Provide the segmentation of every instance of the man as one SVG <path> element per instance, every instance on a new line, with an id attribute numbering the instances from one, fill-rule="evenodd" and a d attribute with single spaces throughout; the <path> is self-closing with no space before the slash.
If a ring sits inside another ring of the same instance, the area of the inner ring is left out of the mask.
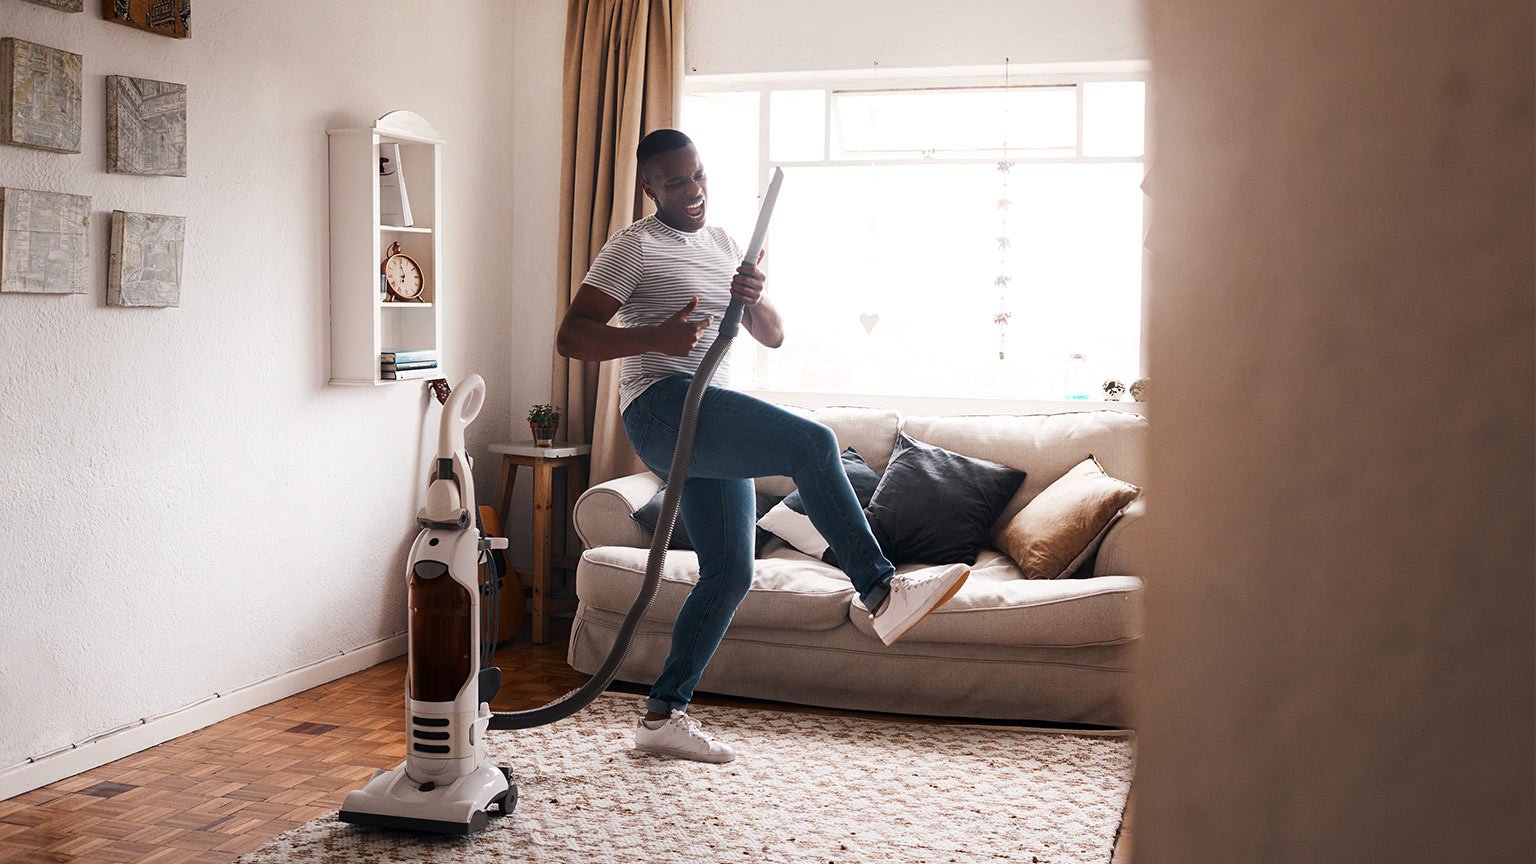
<path id="1" fill-rule="evenodd" d="M 701 403 L 692 464 L 682 495 L 679 512 L 699 558 L 699 579 L 677 615 L 668 658 L 646 701 L 646 714 L 637 727 L 635 749 L 709 762 L 728 762 L 736 757 L 731 747 L 710 737 L 686 712 L 695 687 L 752 583 L 755 547 L 754 477 L 784 475 L 794 479 L 813 525 L 823 534 L 872 615 L 876 632 L 889 645 L 957 591 L 970 572 L 964 565 L 936 567 L 898 576 L 873 537 L 842 466 L 835 435 L 823 425 L 739 392 L 711 385 Z M 721 229 L 706 226 L 707 180 L 697 149 L 683 133 L 669 129 L 653 132 L 640 142 L 637 153 L 641 189 L 656 204 L 656 212 L 615 233 L 600 251 L 558 329 L 557 348 L 566 357 L 590 362 L 621 358 L 621 408 L 628 437 L 644 463 L 665 480 L 670 468 L 684 399 L 694 373 L 718 334 L 718 324 L 732 296 L 743 302 L 742 327 L 764 346 L 777 349 L 785 339 L 779 315 L 762 296 L 766 276 L 753 264 L 742 264 L 742 251 Z M 729 378 L 723 360 L 716 381 Z"/>

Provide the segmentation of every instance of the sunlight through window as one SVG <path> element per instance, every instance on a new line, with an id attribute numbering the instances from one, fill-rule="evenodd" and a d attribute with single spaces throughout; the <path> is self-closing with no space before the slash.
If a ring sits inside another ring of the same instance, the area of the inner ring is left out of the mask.
<path id="1" fill-rule="evenodd" d="M 769 296 L 786 319 L 786 343 L 772 352 L 739 339 L 733 361 L 733 386 L 757 390 L 1061 400 L 1071 355 L 1083 354 L 1092 384 L 1110 376 L 1128 381 L 1140 376 L 1145 84 L 1141 81 L 1094 81 L 1039 86 L 894 90 L 764 89 L 691 93 L 683 127 L 697 143 L 710 178 L 711 220 L 744 243 L 755 217 L 758 193 L 775 164 L 787 174 L 768 244 Z"/>

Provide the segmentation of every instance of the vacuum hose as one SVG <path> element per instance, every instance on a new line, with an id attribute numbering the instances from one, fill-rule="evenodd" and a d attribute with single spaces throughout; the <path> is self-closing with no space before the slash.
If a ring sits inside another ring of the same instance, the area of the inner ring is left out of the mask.
<path id="1" fill-rule="evenodd" d="M 490 719 L 491 729 L 522 729 L 550 724 L 570 716 L 583 709 L 611 684 L 626 657 L 635 633 L 657 592 L 683 489 L 693 457 L 693 443 L 703 394 L 738 331 L 743 309 L 741 302 L 733 297 L 720 323 L 718 336 L 700 363 L 685 397 L 671 466 L 659 516 L 649 552 L 644 582 L 622 625 L 606 660 L 585 685 L 540 708 L 515 712 L 496 712 Z M 767 227 L 783 178 L 782 170 L 776 168 L 763 202 L 752 237 L 743 260 L 745 264 L 755 264 L 766 234 Z"/>

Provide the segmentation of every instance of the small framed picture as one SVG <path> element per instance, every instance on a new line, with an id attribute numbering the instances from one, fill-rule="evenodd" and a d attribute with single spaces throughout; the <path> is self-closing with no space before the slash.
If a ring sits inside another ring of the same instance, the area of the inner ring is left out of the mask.
<path id="1" fill-rule="evenodd" d="M 189 38 L 190 32 L 191 0 L 102 0 L 103 19 L 154 33 L 174 38 Z"/>
<path id="2" fill-rule="evenodd" d="M 111 173 L 139 175 L 187 177 L 187 86 L 182 84 L 116 75 L 107 77 L 107 170 Z"/>
<path id="3" fill-rule="evenodd" d="M 113 211 L 108 272 L 108 304 L 120 306 L 151 307 L 179 307 L 186 217 L 119 211 Z"/>
<path id="4" fill-rule="evenodd" d="M 66 12 L 83 12 L 84 0 L 29 0 L 31 2 Z"/>
<path id="5" fill-rule="evenodd" d="M 0 38 L 0 143 L 64 153 L 79 153 L 81 140 L 83 63 L 82 55 L 14 38 Z"/>
<path id="6" fill-rule="evenodd" d="M 0 188 L 0 293 L 84 294 L 87 290 L 90 243 L 88 234 L 91 211 L 91 198 L 87 196 L 13 188 Z"/>

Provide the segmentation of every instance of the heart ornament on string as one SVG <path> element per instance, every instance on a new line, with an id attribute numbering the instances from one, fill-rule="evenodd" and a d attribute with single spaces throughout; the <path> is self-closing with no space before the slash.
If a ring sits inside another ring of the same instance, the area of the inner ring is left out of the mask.
<path id="1" fill-rule="evenodd" d="M 880 315 L 866 313 L 860 315 L 860 320 L 867 334 L 871 334 L 880 321 Z"/>

